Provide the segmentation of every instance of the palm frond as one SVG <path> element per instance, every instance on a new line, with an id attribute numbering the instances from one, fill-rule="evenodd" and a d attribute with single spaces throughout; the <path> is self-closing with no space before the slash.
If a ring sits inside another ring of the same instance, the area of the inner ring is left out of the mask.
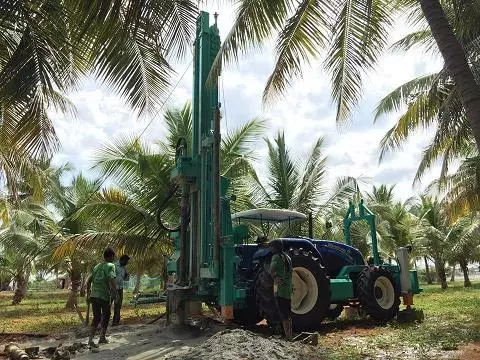
<path id="1" fill-rule="evenodd" d="M 454 221 L 470 213 L 475 213 L 480 211 L 480 156 L 468 158 L 463 161 L 456 172 L 446 177 L 443 182 L 437 182 L 441 190 L 445 191 L 445 196 L 443 201 L 450 220 Z"/>
<path id="2" fill-rule="evenodd" d="M 247 0 L 241 1 L 236 13 L 234 22 L 231 29 L 225 38 L 215 59 L 208 79 L 212 79 L 220 74 L 222 64 L 230 63 L 238 60 L 240 54 L 244 54 L 253 49 L 258 49 L 263 41 L 271 37 L 274 31 L 280 30 L 288 14 L 290 7 L 288 2 L 272 0 Z"/>
<path id="3" fill-rule="evenodd" d="M 172 69 L 156 45 L 155 41 L 139 31 L 135 33 L 125 32 L 121 24 L 109 26 L 107 38 L 99 39 L 98 48 L 94 63 L 94 75 L 111 89 L 126 99 L 131 106 L 137 109 L 141 115 L 147 112 L 153 112 L 160 104 L 161 99 L 166 95 Z"/>
<path id="4" fill-rule="evenodd" d="M 408 107 L 405 113 L 401 115 L 401 116 L 397 123 L 390 129 L 382 139 L 380 145 L 381 149 L 379 159 L 381 162 L 387 152 L 400 147 L 405 141 L 411 132 L 414 131 L 420 127 L 428 128 L 433 122 L 435 120 L 438 113 L 438 107 L 433 101 L 435 100 L 427 93 L 421 93 Z"/>
<path id="5" fill-rule="evenodd" d="M 286 209 L 290 208 L 295 200 L 295 190 L 300 181 L 297 167 L 290 155 L 290 153 L 286 146 L 284 135 L 283 133 L 278 133 L 273 144 L 270 140 L 266 139 L 268 150 L 268 165 L 269 181 L 268 185 L 273 191 L 271 198 L 272 205 L 277 207 Z"/>
<path id="6" fill-rule="evenodd" d="M 261 117 L 257 117 L 247 122 L 222 138 L 222 146 L 221 150 L 223 155 L 236 155 L 250 153 L 252 149 L 252 147 L 264 133 L 267 125 L 267 120 Z"/>
<path id="7" fill-rule="evenodd" d="M 127 184 L 137 178 L 138 178 L 139 168 L 138 169 L 140 155 L 149 155 L 150 153 L 149 149 L 136 137 L 125 137 L 114 139 L 101 147 L 95 152 L 94 163 L 96 168 L 100 169 L 101 175 L 111 177 L 113 180 L 123 184 Z"/>
<path id="8" fill-rule="evenodd" d="M 187 153 L 191 155 L 192 147 L 192 135 L 193 131 L 192 124 L 192 110 L 191 103 L 187 101 L 182 108 L 171 108 L 166 111 L 164 115 L 164 119 L 167 129 L 167 143 L 161 142 L 160 145 L 165 153 L 169 154 L 173 157 L 175 154 L 177 143 L 180 138 L 184 138 L 187 142 Z"/>
<path id="9" fill-rule="evenodd" d="M 415 31 L 406 35 L 401 39 L 395 42 L 391 47 L 393 51 L 402 52 L 408 51 L 414 47 L 418 47 L 422 49 L 425 53 L 438 52 L 438 48 L 433 37 L 430 28 L 426 28 L 424 29 Z"/>
<path id="10" fill-rule="evenodd" d="M 328 197 L 323 203 L 320 212 L 324 214 L 339 211 L 343 211 L 347 207 L 350 200 L 360 193 L 359 184 L 359 180 L 353 177 L 341 177 L 336 180 L 335 184 Z"/>
<path id="11" fill-rule="evenodd" d="M 378 56 L 387 45 L 388 31 L 391 26 L 394 9 L 391 2 L 382 0 L 363 1 L 355 0 L 346 0 L 342 5 L 333 27 L 333 42 L 325 63 L 327 70 L 332 74 L 332 94 L 337 106 L 337 122 L 348 118 L 352 109 L 358 103 L 361 93 L 362 72 L 372 68 L 378 60 Z"/>
<path id="12" fill-rule="evenodd" d="M 295 202 L 295 208 L 302 211 L 312 212 L 318 203 L 319 199 L 323 196 L 324 184 L 326 173 L 326 158 L 322 152 L 322 148 L 324 140 L 323 138 L 319 138 L 315 143 L 310 153 L 307 158 L 308 159 L 302 172 L 300 175 L 300 180 L 297 188 L 297 192 Z"/>
<path id="13" fill-rule="evenodd" d="M 108 225 L 109 229 L 131 233 L 144 233 L 149 225 L 155 221 L 151 216 L 142 209 L 137 207 L 123 192 L 115 189 L 104 189 L 101 193 L 97 193 L 84 207 L 75 214 L 75 219 L 82 219 L 85 221 L 94 218 L 98 225 L 102 226 Z"/>
<path id="14" fill-rule="evenodd" d="M 294 79 L 302 76 L 302 67 L 309 62 L 311 58 L 315 59 L 319 54 L 320 49 L 324 47 L 327 41 L 327 37 L 328 19 L 332 17 L 334 12 L 331 4 L 327 1 L 303 0 L 298 5 L 293 15 L 288 19 L 280 32 L 277 40 L 276 49 L 277 57 L 274 69 L 268 79 L 263 95 L 264 103 L 276 96 L 284 94 L 288 85 Z"/>
<path id="15" fill-rule="evenodd" d="M 92 246 L 121 248 L 122 252 L 130 254 L 135 257 L 140 258 L 147 258 L 153 251 L 161 253 L 168 256 L 173 252 L 173 244 L 168 237 L 162 238 L 153 238 L 139 234 L 133 234 L 122 232 L 107 231 L 93 232 L 94 231 L 76 235 L 70 240 L 79 248 L 87 248 Z"/>
<path id="16" fill-rule="evenodd" d="M 438 79 L 440 73 L 433 73 L 413 79 L 395 89 L 381 100 L 374 111 L 375 115 L 374 121 L 376 122 L 381 116 L 392 112 L 401 110 L 404 106 L 408 105 L 416 94 L 430 90 L 433 85 Z"/>

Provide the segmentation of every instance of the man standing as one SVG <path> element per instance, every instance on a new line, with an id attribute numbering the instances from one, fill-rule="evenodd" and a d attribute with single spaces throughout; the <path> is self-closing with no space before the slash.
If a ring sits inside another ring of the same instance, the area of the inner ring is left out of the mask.
<path id="1" fill-rule="evenodd" d="M 292 265 L 290 257 L 285 253 L 283 251 L 283 247 L 282 242 L 278 240 L 270 241 L 269 247 L 273 254 L 270 265 L 270 273 L 274 281 L 274 295 L 278 313 L 281 320 L 283 329 L 287 340 L 292 340 L 291 302 L 292 286 Z"/>
<path id="2" fill-rule="evenodd" d="M 124 282 L 129 280 L 129 275 L 126 269 L 126 267 L 130 259 L 128 255 L 125 254 L 120 257 L 118 262 L 115 263 L 116 276 L 117 292 L 118 295 L 114 303 L 114 314 L 112 322 L 112 326 L 116 326 L 119 325 L 120 319 L 120 313 L 123 301 L 123 294 Z"/>
<path id="3" fill-rule="evenodd" d="M 87 281 L 87 300 L 92 304 L 93 318 L 91 326 L 91 332 L 89 338 L 89 346 L 92 348 L 99 348 L 93 341 L 97 328 L 101 321 L 101 334 L 98 344 L 108 343 L 106 336 L 106 332 L 110 318 L 111 300 L 117 297 L 117 291 L 115 267 L 114 263 L 115 253 L 113 249 L 108 248 L 103 252 L 104 261 L 96 265 L 93 270 Z"/>

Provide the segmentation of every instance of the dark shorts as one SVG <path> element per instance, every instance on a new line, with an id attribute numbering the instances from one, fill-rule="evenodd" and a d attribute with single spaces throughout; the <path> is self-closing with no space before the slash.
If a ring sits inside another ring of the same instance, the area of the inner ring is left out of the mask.
<path id="1" fill-rule="evenodd" d="M 275 296 L 275 301 L 278 313 L 282 321 L 290 318 L 291 316 L 291 300 L 283 297 Z"/>
<path id="2" fill-rule="evenodd" d="M 92 297 L 91 300 L 92 309 L 93 315 L 92 326 L 97 328 L 101 321 L 102 328 L 107 329 L 110 318 L 111 308 L 111 302 L 101 299 Z"/>

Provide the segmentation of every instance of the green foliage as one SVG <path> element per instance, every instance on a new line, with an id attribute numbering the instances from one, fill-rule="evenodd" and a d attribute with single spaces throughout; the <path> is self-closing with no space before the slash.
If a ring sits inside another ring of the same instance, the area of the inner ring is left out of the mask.
<path id="1" fill-rule="evenodd" d="M 387 44 L 388 33 L 400 3 L 382 0 L 365 1 L 345 0 L 338 2 L 304 0 L 300 2 L 244 0 L 239 3 L 232 28 L 222 44 L 221 50 L 215 61 L 213 73 L 218 74 L 222 61 L 227 63 L 238 60 L 240 55 L 258 48 L 276 35 L 276 59 L 274 68 L 267 82 L 263 100 L 268 101 L 279 95 L 284 95 L 288 86 L 297 78 L 302 76 L 304 66 L 326 54 L 324 66 L 331 75 L 332 93 L 337 106 L 337 121 L 343 121 L 349 117 L 353 107 L 357 105 L 362 93 L 362 75 L 375 65 Z"/>
<path id="2" fill-rule="evenodd" d="M 326 174 L 326 158 L 322 153 L 323 138 L 317 139 L 309 153 L 305 157 L 305 162 L 295 160 L 286 145 L 284 133 L 279 133 L 273 140 L 265 139 L 268 149 L 267 171 L 265 180 L 257 176 L 253 177 L 250 189 L 252 196 L 252 206 L 257 207 L 282 208 L 296 210 L 307 214 L 311 212 L 315 218 L 316 232 L 322 231 L 318 224 L 332 217 L 334 213 L 344 211 L 348 203 L 357 191 L 357 183 L 355 178 L 342 178 L 338 180 L 335 188 L 329 191 L 325 188 Z M 280 234 L 294 229 L 281 229 Z"/>
<path id="3" fill-rule="evenodd" d="M 332 324 L 333 331 L 325 324 L 327 333 L 322 339 L 321 346 L 326 347 L 326 358 L 334 360 L 361 359 L 378 356 L 380 351 L 386 358 L 402 358 L 407 352 L 409 357 L 424 359 L 431 359 L 440 357 L 456 356 L 450 351 L 458 349 L 463 345 L 480 340 L 480 312 L 477 305 L 477 293 L 480 288 L 478 283 L 474 284 L 474 288 L 468 289 L 462 288 L 462 283 L 451 283 L 450 289 L 442 290 L 436 286 L 422 284 L 423 292 L 415 297 L 415 308 L 424 310 L 425 321 L 418 324 L 403 324 L 393 323 L 382 325 L 369 323 L 366 319 L 355 321 L 341 320 Z"/>
<path id="4" fill-rule="evenodd" d="M 444 68 L 439 73 L 422 76 L 412 80 L 394 90 L 381 100 L 376 110 L 376 119 L 387 113 L 402 111 L 397 123 L 390 129 L 381 141 L 381 161 L 387 151 L 398 149 L 414 134 L 423 129 L 434 129 L 435 133 L 429 144 L 423 152 L 414 181 L 420 181 L 423 175 L 441 159 L 442 165 L 440 178 L 437 184 L 441 188 L 452 187 L 444 183 L 450 180 L 449 170 L 455 162 L 468 158 L 473 158 L 479 154 L 471 133 L 471 129 L 462 104 L 459 92 L 448 70 Z M 442 6 L 458 40 L 465 50 L 467 60 L 475 77 L 479 80 L 479 64 L 478 57 L 480 29 L 478 25 L 480 16 L 476 2 L 443 2 Z M 415 46 L 439 56 L 431 31 L 421 13 L 412 5 L 414 10 L 409 17 L 412 26 L 418 29 L 394 44 L 394 49 L 406 51 Z M 467 214 L 466 197 L 460 197 L 450 194 L 445 200 L 446 204 L 454 203 L 449 216 L 455 218 Z M 465 172 L 468 168 L 471 172 L 469 176 L 472 180 L 475 176 L 475 170 L 471 166 L 465 165 L 457 178 L 465 178 Z M 469 204 L 475 205 L 475 200 Z M 478 210 L 478 206 L 471 209 Z"/>
<path id="5" fill-rule="evenodd" d="M 450 220 L 454 221 L 464 216 L 477 212 L 480 208 L 480 156 L 465 158 L 455 173 L 447 175 L 444 179 L 440 179 L 432 183 L 430 187 L 434 190 L 446 193 L 443 200 L 444 205 L 449 216 Z"/>
<path id="6" fill-rule="evenodd" d="M 190 46 L 194 33 L 197 4 L 189 0 L 145 1 L 92 1 L 28 0 L 5 2 L 0 9 L 0 130 L 0 171 L 13 196 L 17 196 L 16 182 L 38 171 L 38 161 L 47 161 L 58 148 L 58 141 L 48 110 L 54 109 L 69 115 L 75 115 L 75 108 L 64 95 L 77 89 L 84 75 L 93 75 L 111 90 L 120 95 L 141 115 L 151 112 L 160 104 L 167 91 L 173 71 L 169 62 L 183 57 Z"/>

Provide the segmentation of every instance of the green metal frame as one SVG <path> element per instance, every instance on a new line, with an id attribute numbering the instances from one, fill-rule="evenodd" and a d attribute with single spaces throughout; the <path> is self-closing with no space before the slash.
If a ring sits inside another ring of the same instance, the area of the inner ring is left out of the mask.
<path id="1" fill-rule="evenodd" d="M 216 178 L 218 171 L 215 167 L 218 160 L 215 156 L 215 147 L 220 143 L 218 125 L 219 120 L 218 77 L 208 79 L 214 61 L 220 49 L 220 38 L 215 16 L 215 24 L 210 26 L 208 12 L 201 12 L 197 20 L 196 38 L 194 46 L 193 112 L 192 155 L 183 154 L 177 158 L 176 166 L 171 175 L 171 179 L 185 187 L 182 191 L 188 194 L 190 201 L 190 220 L 188 240 L 182 240 L 181 233 L 172 233 L 172 237 L 175 241 L 176 249 L 169 262 L 168 272 L 180 273 L 181 266 L 188 277 L 188 284 L 197 291 L 193 296 L 198 299 L 230 306 L 239 298 L 245 298 L 245 289 L 234 288 L 234 265 L 240 261 L 235 255 L 234 240 L 230 208 L 230 198 L 227 194 L 229 182 L 225 177 Z M 220 218 L 215 217 L 215 205 L 219 201 Z M 185 250 L 185 261 L 181 261 L 182 246 Z M 219 234 L 214 230 L 219 227 Z"/>
<path id="2" fill-rule="evenodd" d="M 344 225 L 344 229 L 343 229 L 346 242 L 347 245 L 351 245 L 350 231 L 350 227 L 353 222 L 358 221 L 367 221 L 370 227 L 371 238 L 372 242 L 372 251 L 373 255 L 374 265 L 380 265 L 381 261 L 379 256 L 377 239 L 375 221 L 375 215 L 364 205 L 363 198 L 358 207 L 358 216 L 355 210 L 355 206 L 351 201 L 350 203 L 348 211 L 343 221 Z"/>

